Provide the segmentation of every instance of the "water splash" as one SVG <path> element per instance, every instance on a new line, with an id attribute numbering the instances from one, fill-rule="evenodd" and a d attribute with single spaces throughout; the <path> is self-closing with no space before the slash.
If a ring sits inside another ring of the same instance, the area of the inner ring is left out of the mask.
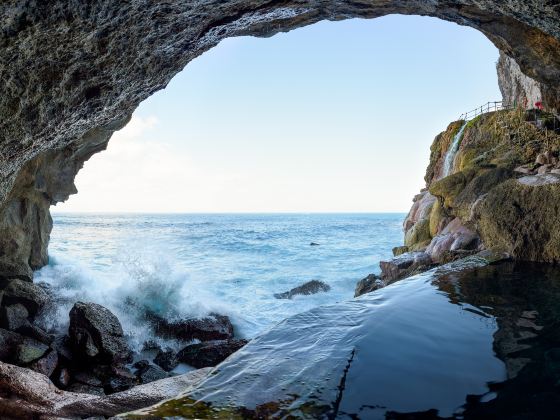
<path id="1" fill-rule="evenodd" d="M 453 169 L 457 151 L 465 129 L 468 121 L 464 121 L 463 125 L 461 127 L 454 137 L 452 142 L 445 156 L 443 168 L 443 173 L 442 178 L 450 175 Z"/>

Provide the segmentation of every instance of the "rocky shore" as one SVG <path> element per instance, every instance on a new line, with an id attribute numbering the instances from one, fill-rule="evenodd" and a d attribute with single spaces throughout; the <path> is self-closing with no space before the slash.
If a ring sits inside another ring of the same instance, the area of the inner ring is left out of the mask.
<path id="1" fill-rule="evenodd" d="M 169 378 L 168 383 L 175 383 L 171 378 L 177 376 L 173 371 L 181 362 L 198 369 L 215 366 L 246 344 L 246 340 L 234 338 L 234 329 L 228 317 L 214 314 L 205 318 L 169 320 L 150 315 L 145 328 L 152 328 L 156 337 L 171 338 L 182 346 L 179 351 L 169 348 L 161 348 L 155 343 L 145 343 L 145 347 L 157 355 L 151 360 L 145 359 L 143 354 L 135 354 L 128 345 L 120 321 L 109 310 L 95 303 L 76 302 L 69 313 L 69 326 L 66 334 L 49 331 L 43 324 L 41 317 L 50 304 L 52 291 L 44 285 L 18 279 L 4 280 L 0 288 L 0 362 L 22 367 L 42 375 L 59 389 L 75 393 L 102 396 L 119 393 L 141 385 Z M 2 386 L 8 387 L 16 386 L 6 379 Z M 21 375 L 24 370 L 15 370 Z"/>
<path id="2" fill-rule="evenodd" d="M 560 219 L 560 210 L 557 203 L 560 198 L 560 125 L 553 123 L 555 116 L 539 110 L 512 109 L 484 114 L 468 122 L 460 121 L 451 123 L 447 129 L 436 137 L 431 147 L 430 161 L 425 176 L 426 186 L 413 200 L 413 204 L 403 224 L 404 245 L 393 249 L 394 258 L 380 262 L 381 276 L 370 275 L 359 282 L 356 288 L 355 296 L 373 291 L 406 277 L 425 271 L 442 264 L 484 251 L 496 255 L 504 255 L 514 259 L 555 263 L 560 261 L 560 231 L 555 227 Z M 463 125 L 466 124 L 458 149 L 452 157 L 452 171 L 444 177 L 443 165 L 453 139 Z"/>

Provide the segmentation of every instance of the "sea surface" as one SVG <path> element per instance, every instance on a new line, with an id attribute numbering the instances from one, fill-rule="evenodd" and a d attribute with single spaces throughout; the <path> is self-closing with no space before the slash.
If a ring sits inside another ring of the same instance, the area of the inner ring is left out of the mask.
<path id="1" fill-rule="evenodd" d="M 239 337 L 251 338 L 290 316 L 324 304 L 331 304 L 353 298 L 356 282 L 370 273 L 379 273 L 378 261 L 391 257 L 391 248 L 401 244 L 403 239 L 402 224 L 405 214 L 58 214 L 53 215 L 54 223 L 49 250 L 50 260 L 48 265 L 36 273 L 36 281 L 46 283 L 55 290 L 58 301 L 54 302 L 44 321 L 53 331 L 67 328 L 69 310 L 76 301 L 95 302 L 107 307 L 119 317 L 131 346 L 138 350 L 146 340 L 153 338 L 141 317 L 147 308 L 169 318 L 200 317 L 215 312 L 230 316 Z M 329 292 L 289 299 L 275 299 L 274 293 L 283 292 L 313 279 L 318 279 L 332 286 Z"/>

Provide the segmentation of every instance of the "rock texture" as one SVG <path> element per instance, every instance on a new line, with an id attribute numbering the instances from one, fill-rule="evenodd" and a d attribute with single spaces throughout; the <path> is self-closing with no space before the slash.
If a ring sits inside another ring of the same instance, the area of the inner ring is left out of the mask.
<path id="1" fill-rule="evenodd" d="M 327 19 L 372 18 L 390 14 L 416 14 L 437 17 L 480 30 L 505 54 L 516 62 L 523 73 L 537 82 L 544 99 L 550 107 L 558 109 L 560 72 L 560 11 L 555 3 L 532 0 L 512 0 L 412 1 L 380 0 L 360 1 L 290 0 L 278 2 L 250 0 L 219 2 L 212 0 L 189 2 L 174 0 L 163 2 L 137 1 L 124 5 L 105 0 L 94 0 L 84 4 L 59 0 L 40 2 L 6 0 L 0 6 L 0 78 L 3 86 L 0 105 L 0 275 L 16 275 L 30 279 L 33 270 L 47 262 L 46 250 L 52 223 L 48 211 L 49 206 L 65 199 L 74 191 L 73 178 L 84 162 L 94 153 L 104 148 L 113 131 L 123 126 L 140 102 L 166 85 L 187 63 L 225 38 L 242 35 L 268 36 Z M 504 97 L 519 96 L 515 89 L 526 84 L 503 83 Z M 515 66 L 503 65 L 502 80 L 516 80 L 517 75 L 507 75 Z"/>
<path id="2" fill-rule="evenodd" d="M 142 408 L 176 395 L 203 380 L 209 374 L 209 369 L 200 369 L 186 374 L 160 380 L 107 396 L 103 396 L 63 391 L 56 388 L 45 375 L 19 367 L 0 362 L 0 417 L 7 420 L 39 418 L 75 418 L 108 417 L 132 410 Z"/>
<path id="3" fill-rule="evenodd" d="M 318 293 L 323 292 L 327 292 L 332 288 L 327 284 L 318 280 L 312 280 L 307 282 L 288 291 L 280 293 L 275 293 L 274 297 L 278 299 L 291 299 L 298 295 L 309 295 Z"/>

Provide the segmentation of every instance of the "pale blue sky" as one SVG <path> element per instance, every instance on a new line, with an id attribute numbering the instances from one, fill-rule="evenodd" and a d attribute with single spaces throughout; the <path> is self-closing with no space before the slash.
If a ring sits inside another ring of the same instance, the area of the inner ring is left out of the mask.
<path id="1" fill-rule="evenodd" d="M 189 64 L 167 87 L 141 104 L 128 127 L 113 137 L 107 151 L 93 157 L 76 179 L 80 193 L 56 209 L 66 211 L 209 212 L 339 212 L 408 211 L 413 195 L 424 185 L 423 178 L 433 138 L 461 114 L 486 102 L 500 99 L 495 68 L 498 51 L 482 34 L 470 28 L 427 17 L 389 16 L 379 19 L 320 23 L 266 39 L 245 37 L 226 40 Z"/>

